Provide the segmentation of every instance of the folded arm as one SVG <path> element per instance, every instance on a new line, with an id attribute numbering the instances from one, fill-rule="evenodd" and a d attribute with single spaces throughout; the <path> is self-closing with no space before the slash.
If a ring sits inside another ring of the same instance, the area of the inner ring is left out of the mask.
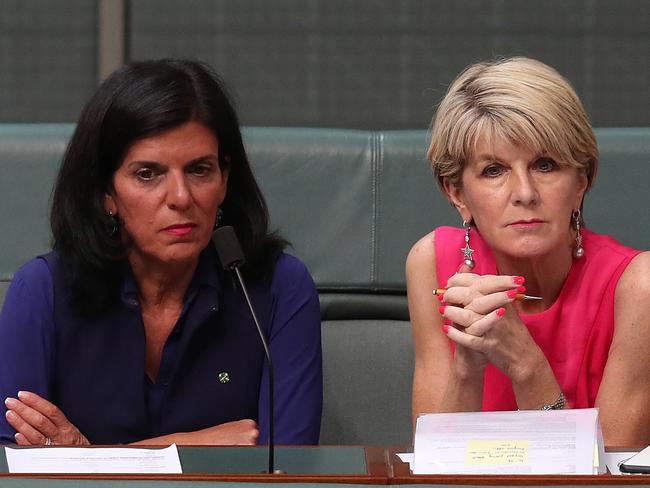
<path id="1" fill-rule="evenodd" d="M 24 391 L 20 391 L 16 398 L 8 398 L 5 402 L 7 409 L 6 417 L 8 422 L 16 431 L 15 440 L 18 445 L 64 445 L 69 446 L 90 445 L 89 441 L 77 427 L 70 422 L 58 407 L 35 393 Z M 181 445 L 256 445 L 259 433 L 256 422 L 248 418 L 237 421 L 230 422 L 191 432 L 180 432 L 143 440 L 132 444 L 151 445 L 165 445 L 173 443 Z"/>

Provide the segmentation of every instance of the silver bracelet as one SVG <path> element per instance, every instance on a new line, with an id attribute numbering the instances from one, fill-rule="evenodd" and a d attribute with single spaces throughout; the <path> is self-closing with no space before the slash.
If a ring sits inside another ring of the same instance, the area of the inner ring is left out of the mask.
<path id="1" fill-rule="evenodd" d="M 556 410 L 563 409 L 566 405 L 566 398 L 563 392 L 560 392 L 560 394 L 556 401 L 553 403 L 545 405 L 541 407 L 541 410 Z"/>

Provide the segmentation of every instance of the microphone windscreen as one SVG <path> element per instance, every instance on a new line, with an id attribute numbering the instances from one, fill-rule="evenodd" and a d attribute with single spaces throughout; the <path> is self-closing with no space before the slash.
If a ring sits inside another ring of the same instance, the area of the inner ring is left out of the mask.
<path id="1" fill-rule="evenodd" d="M 215 246 L 221 263 L 224 269 L 229 270 L 244 264 L 245 260 L 244 255 L 233 227 L 231 226 L 223 226 L 218 228 L 217 228 L 213 234 L 213 241 Z"/>

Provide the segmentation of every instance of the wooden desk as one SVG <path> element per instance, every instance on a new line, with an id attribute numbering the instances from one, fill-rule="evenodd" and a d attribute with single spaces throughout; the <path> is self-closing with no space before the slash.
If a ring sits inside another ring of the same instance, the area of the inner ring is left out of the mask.
<path id="1" fill-rule="evenodd" d="M 412 485 L 445 487 L 463 485 L 483 486 L 534 486 L 559 485 L 566 486 L 603 485 L 616 486 L 650 484 L 650 475 L 412 475 L 407 464 L 401 462 L 395 453 L 405 452 L 405 448 L 393 447 L 320 446 L 316 447 L 277 447 L 276 452 L 276 466 L 287 474 L 271 475 L 263 473 L 266 468 L 267 452 L 265 447 L 179 447 L 179 454 L 183 468 L 183 475 L 94 475 L 66 474 L 60 475 L 8 474 L 4 455 L 0 455 L 0 488 L 110 488 L 117 486 L 125 488 L 234 488 L 233 483 L 246 482 L 245 488 L 266 488 L 269 483 L 286 484 L 286 488 L 302 487 L 316 484 L 320 487 L 343 488 L 347 485 L 351 488 L 360 484 L 383 485 L 405 488 L 404 485 Z"/>
<path id="2" fill-rule="evenodd" d="M 600 485 L 618 486 L 627 485 L 643 485 L 650 484 L 650 475 L 612 475 L 608 474 L 598 475 L 491 475 L 442 474 L 418 475 L 411 474 L 408 464 L 403 462 L 397 457 L 397 453 L 405 452 L 404 448 L 388 447 L 387 454 L 389 466 L 389 477 L 392 485 L 427 485 L 431 486 L 468 485 L 511 486 L 537 486 L 560 485 L 567 486 Z"/>
<path id="3" fill-rule="evenodd" d="M 9 474 L 4 453 L 0 457 L 0 488 L 15 486 L 33 487 L 41 485 L 28 483 L 24 480 L 40 478 L 74 480 L 143 480 L 196 481 L 283 483 L 389 484 L 386 449 L 382 447 L 336 446 L 302 447 L 277 447 L 275 451 L 275 467 L 286 472 L 282 474 L 268 474 L 264 472 L 267 468 L 267 449 L 263 447 L 184 447 L 178 446 L 178 451 L 183 470 L 181 474 Z M 19 484 L 8 484 L 10 479 L 24 479 Z M 94 486 L 91 484 L 81 484 L 76 486 Z M 136 484 L 138 488 L 149 485 Z M 190 487 L 183 484 L 178 486 Z"/>

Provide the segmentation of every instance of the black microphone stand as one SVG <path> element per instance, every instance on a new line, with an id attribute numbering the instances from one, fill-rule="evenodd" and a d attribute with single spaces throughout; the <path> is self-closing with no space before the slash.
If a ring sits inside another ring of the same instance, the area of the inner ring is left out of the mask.
<path id="1" fill-rule="evenodd" d="M 230 226 L 224 226 L 218 228 L 213 235 L 213 241 L 217 250 L 220 260 L 224 268 L 234 273 L 240 286 L 250 311 L 264 349 L 268 370 L 269 400 L 269 433 L 268 456 L 268 474 L 274 474 L 282 473 L 281 469 L 277 471 L 274 468 L 274 373 L 269 346 L 265 335 L 260 324 L 256 314 L 245 283 L 239 268 L 245 261 L 244 256 L 233 228 Z"/>
<path id="2" fill-rule="evenodd" d="M 275 473 L 274 466 L 274 372 L 270 352 L 266 338 L 256 315 L 241 273 L 238 266 L 233 266 L 232 270 L 236 275 L 249 308 L 251 313 L 260 337 L 265 353 L 268 369 L 269 399 L 269 434 L 268 457 L 268 473 L 271 474 Z"/>

